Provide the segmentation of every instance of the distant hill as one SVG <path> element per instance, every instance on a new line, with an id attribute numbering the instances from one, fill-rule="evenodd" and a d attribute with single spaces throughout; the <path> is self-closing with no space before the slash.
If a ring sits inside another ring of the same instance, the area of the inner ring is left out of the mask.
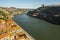
<path id="1" fill-rule="evenodd" d="M 12 7 L 0 7 L 0 19 L 6 19 L 10 17 L 14 17 L 12 16 L 16 14 L 21 14 L 26 12 L 27 11 L 34 10 L 32 9 L 24 9 Z"/>

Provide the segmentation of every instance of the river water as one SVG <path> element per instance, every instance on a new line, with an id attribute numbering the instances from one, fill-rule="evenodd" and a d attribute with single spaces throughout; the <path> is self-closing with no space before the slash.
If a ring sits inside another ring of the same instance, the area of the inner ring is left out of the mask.
<path id="1" fill-rule="evenodd" d="M 56 25 L 46 22 L 43 20 L 38 19 L 36 18 L 30 17 L 25 14 L 20 14 L 22 15 L 14 15 L 16 16 L 12 19 L 26 31 L 33 37 L 37 40 L 60 40 L 60 25 Z"/>

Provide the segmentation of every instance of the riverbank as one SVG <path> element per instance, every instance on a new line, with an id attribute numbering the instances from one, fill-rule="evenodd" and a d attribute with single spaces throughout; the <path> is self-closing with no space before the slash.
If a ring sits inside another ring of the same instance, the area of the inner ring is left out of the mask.
<path id="1" fill-rule="evenodd" d="M 18 27 L 20 27 L 21 31 L 24 32 L 29 39 L 30 40 L 36 40 L 30 35 L 20 26 L 14 22 Z"/>

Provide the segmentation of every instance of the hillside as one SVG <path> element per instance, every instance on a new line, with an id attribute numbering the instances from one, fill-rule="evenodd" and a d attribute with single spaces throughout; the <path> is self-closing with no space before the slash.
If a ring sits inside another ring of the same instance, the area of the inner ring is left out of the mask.
<path id="1" fill-rule="evenodd" d="M 38 9 L 31 11 L 28 12 L 27 15 L 35 17 L 46 21 L 50 23 L 56 24 L 60 24 L 60 5 L 54 5 L 46 6 L 42 5 L 44 6 L 38 8 Z"/>

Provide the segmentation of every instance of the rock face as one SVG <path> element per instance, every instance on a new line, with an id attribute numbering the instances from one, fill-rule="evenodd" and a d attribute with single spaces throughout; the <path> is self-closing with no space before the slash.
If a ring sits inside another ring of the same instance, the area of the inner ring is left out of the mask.
<path id="1" fill-rule="evenodd" d="M 41 6 L 43 7 L 39 7 L 39 8 L 32 11 L 29 11 L 27 14 L 27 15 L 35 17 L 46 21 L 50 23 L 57 24 L 59 24 L 60 26 L 60 6 Z"/>

